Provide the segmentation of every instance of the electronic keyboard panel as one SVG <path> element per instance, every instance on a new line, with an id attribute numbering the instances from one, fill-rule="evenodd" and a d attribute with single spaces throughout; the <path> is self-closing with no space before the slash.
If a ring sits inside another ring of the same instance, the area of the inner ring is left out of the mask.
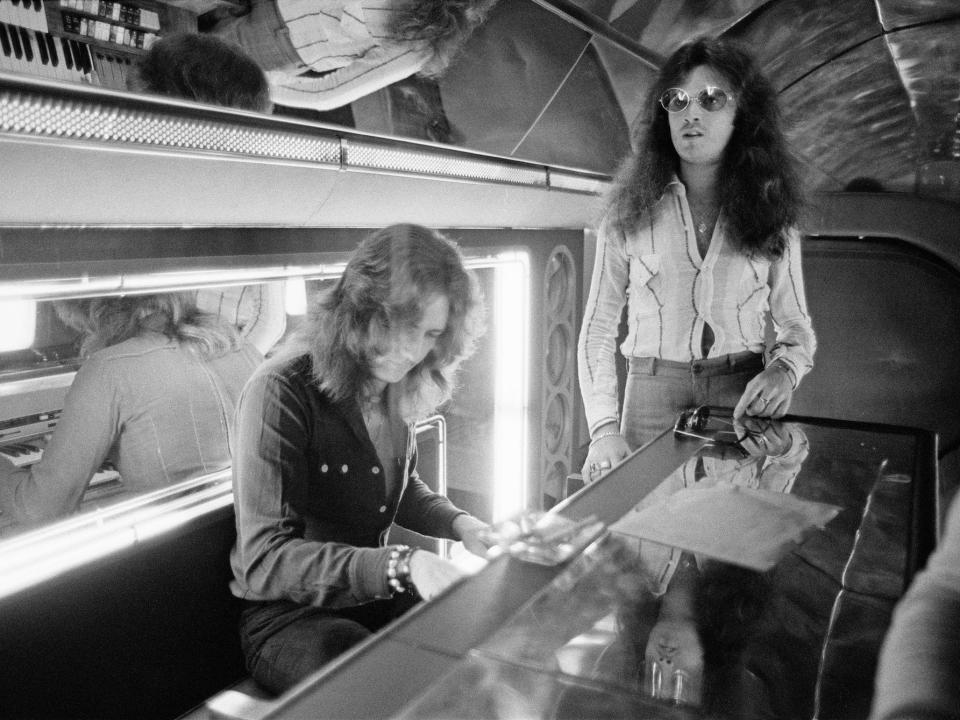
<path id="1" fill-rule="evenodd" d="M 162 34 L 178 31 L 196 31 L 196 15 L 183 9 L 152 0 L 129 0 L 125 2 L 106 0 L 61 0 L 57 3 L 38 0 L 0 0 L 0 71 L 19 73 L 56 80 L 87 83 L 114 89 L 126 89 L 129 73 L 137 59 Z"/>
<path id="2" fill-rule="evenodd" d="M 23 28 L 44 32 L 48 32 L 48 24 L 45 9 L 42 0 L 0 0 L 0 22 L 8 23 Z"/>
<path id="3" fill-rule="evenodd" d="M 0 421 L 0 457 L 7 459 L 19 468 L 28 467 L 40 461 L 46 444 L 55 428 L 61 413 L 60 409 L 40 411 L 21 417 Z M 110 462 L 105 462 L 92 477 L 83 496 L 79 511 L 93 509 L 102 499 L 123 493 L 124 487 L 119 473 Z M 0 538 L 16 533 L 19 529 L 13 524 L 12 519 L 0 514 Z"/>

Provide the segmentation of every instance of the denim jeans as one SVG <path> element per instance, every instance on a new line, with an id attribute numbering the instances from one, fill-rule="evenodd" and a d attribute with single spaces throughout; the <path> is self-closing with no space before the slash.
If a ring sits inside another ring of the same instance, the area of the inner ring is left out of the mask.
<path id="1" fill-rule="evenodd" d="M 733 408 L 739 400 L 748 381 L 764 368 L 762 354 L 744 352 L 710 359 L 687 362 L 668 361 L 650 357 L 628 358 L 628 367 L 621 424 L 621 431 L 632 450 L 645 444 L 673 425 L 682 410 L 701 405 L 721 406 Z"/>
<path id="2" fill-rule="evenodd" d="M 240 618 L 240 637 L 247 668 L 256 682 L 265 689 L 277 694 L 282 693 L 321 667 L 410 609 L 415 601 L 406 594 L 389 600 L 379 600 L 356 607 L 334 610 L 302 605 L 290 601 L 246 602 Z"/>

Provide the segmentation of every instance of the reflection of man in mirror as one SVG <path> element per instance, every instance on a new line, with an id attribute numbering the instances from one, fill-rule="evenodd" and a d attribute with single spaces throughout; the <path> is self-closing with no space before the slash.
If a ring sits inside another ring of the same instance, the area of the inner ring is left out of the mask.
<path id="1" fill-rule="evenodd" d="M 0 510 L 23 528 L 77 511 L 95 475 L 105 462 L 117 467 L 126 493 L 147 491 L 230 466 L 229 431 L 240 390 L 261 360 L 269 339 L 251 323 L 241 329 L 198 307 L 195 292 L 57 301 L 56 308 L 62 323 L 80 332 L 84 362 L 72 384 L 55 430 L 36 465 L 19 467 L 0 457 Z M 238 49 L 216 38 L 194 34 L 171 34 L 157 41 L 140 59 L 130 79 L 131 89 L 253 111 L 267 111 L 270 105 L 264 72 Z M 276 314 L 279 302 L 262 292 L 261 314 Z"/>
<path id="2" fill-rule="evenodd" d="M 57 301 L 57 312 L 64 323 L 80 332 L 82 365 L 72 383 L 58 421 L 39 462 L 21 469 L 0 458 L 0 509 L 22 527 L 69 514 L 78 508 L 96 471 L 108 460 L 118 469 L 126 492 L 144 492 L 230 466 L 229 433 L 241 388 L 263 358 L 257 350 L 239 337 L 237 330 L 216 317 L 198 311 L 192 292 L 182 292 Z"/>
<path id="3" fill-rule="evenodd" d="M 243 15 L 220 17 L 208 30 L 240 46 L 268 73 L 272 102 L 282 105 L 323 111 L 341 107 L 384 87 L 414 75 L 437 77 L 448 66 L 469 36 L 483 21 L 497 0 L 251 0 Z"/>

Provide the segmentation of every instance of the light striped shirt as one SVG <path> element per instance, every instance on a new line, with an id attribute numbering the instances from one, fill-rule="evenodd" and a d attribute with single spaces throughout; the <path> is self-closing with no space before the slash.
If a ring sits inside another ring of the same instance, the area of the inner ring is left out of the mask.
<path id="1" fill-rule="evenodd" d="M 767 318 L 771 317 L 777 340 L 767 353 L 767 361 L 780 360 L 791 369 L 797 382 L 812 368 L 816 342 L 805 298 L 798 232 L 792 231 L 783 257 L 774 262 L 747 256 L 727 237 L 722 213 L 704 258 L 700 256 L 684 186 L 676 180 L 667 186 L 664 195 L 633 231 L 623 234 L 606 219 L 599 226 L 597 253 L 578 346 L 579 382 L 590 432 L 618 419 L 618 387 L 615 362 L 616 340 L 623 307 L 627 304 L 627 333 L 619 349 L 625 357 L 650 357 L 685 362 L 703 358 L 700 344 L 705 321 L 713 329 L 715 339 L 708 356 L 713 357 L 746 351 L 764 353 Z"/>
<path id="2" fill-rule="evenodd" d="M 327 110 L 342 106 L 417 72 L 433 57 L 429 43 L 392 40 L 390 30 L 391 24 L 398 11 L 409 5 L 409 0 L 277 0 L 277 9 L 287 29 L 291 43 L 304 65 L 314 71 L 325 75 L 291 77 L 287 72 L 267 72 L 271 85 L 271 100 L 282 105 Z"/>

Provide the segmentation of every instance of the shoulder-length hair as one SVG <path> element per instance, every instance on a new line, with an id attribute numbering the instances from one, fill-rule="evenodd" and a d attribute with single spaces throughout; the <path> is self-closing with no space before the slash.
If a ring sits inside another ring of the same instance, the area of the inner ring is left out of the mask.
<path id="1" fill-rule="evenodd" d="M 679 159 L 671 138 L 667 111 L 659 105 L 659 99 L 666 90 L 679 84 L 698 66 L 708 66 L 727 80 L 736 102 L 734 128 L 722 159 L 718 186 L 719 198 L 730 233 L 746 254 L 775 258 L 781 256 L 786 246 L 788 230 L 798 222 L 802 204 L 800 182 L 782 128 L 776 92 L 747 52 L 731 40 L 702 38 L 679 47 L 666 62 L 646 98 L 644 119 L 635 126 L 634 150 L 622 163 L 606 203 L 607 215 L 614 224 L 624 230 L 632 229 L 661 197 L 667 184 L 680 173 Z"/>
<path id="2" fill-rule="evenodd" d="M 426 301 L 439 294 L 450 302 L 447 323 L 435 346 L 401 383 L 401 412 L 406 420 L 421 419 L 451 397 L 457 366 L 472 353 L 483 330 L 483 302 L 475 275 L 466 269 L 461 252 L 455 244 L 437 232 L 418 225 L 398 224 L 373 232 L 361 242 L 335 286 L 319 297 L 307 319 L 284 350 L 285 357 L 306 352 L 311 356 L 315 381 L 326 394 L 339 401 L 357 397 L 372 378 L 370 360 L 387 349 L 391 329 L 413 326 L 421 320 Z"/>
<path id="3" fill-rule="evenodd" d="M 101 349 L 114 345 L 147 332 L 159 333 L 205 356 L 215 357 L 240 346 L 241 340 L 237 330 L 214 315 L 200 311 L 191 292 L 104 297 L 80 300 L 57 301 L 56 308 L 58 315 L 69 325 L 82 332 L 81 355 L 86 357 Z"/>
<path id="4" fill-rule="evenodd" d="M 498 0 L 416 0 L 397 13 L 392 25 L 392 32 L 398 40 L 427 42 L 431 47 L 434 57 L 419 74 L 429 77 L 438 77 L 452 63 L 468 38 L 485 20 L 488 14 Z"/>

